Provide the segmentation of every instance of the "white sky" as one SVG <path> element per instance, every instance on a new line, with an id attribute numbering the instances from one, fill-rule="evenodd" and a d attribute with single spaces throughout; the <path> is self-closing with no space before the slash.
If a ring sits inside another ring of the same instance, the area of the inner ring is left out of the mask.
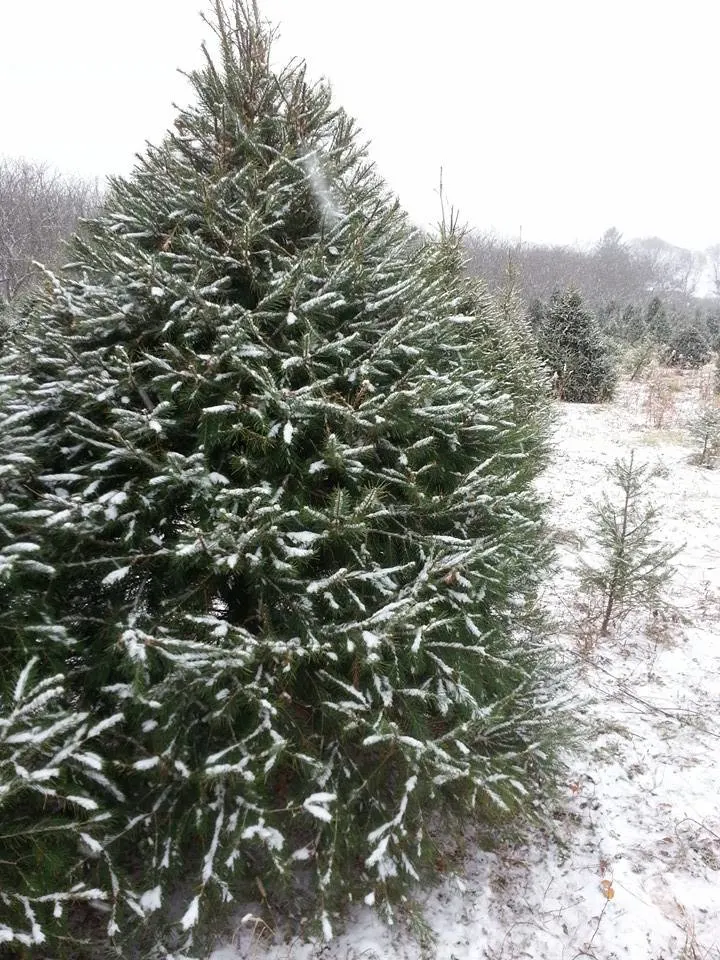
<path id="1" fill-rule="evenodd" d="M 439 171 L 443 167 L 446 192 L 465 222 L 484 229 L 544 242 L 592 242 L 614 224 L 628 237 L 658 235 L 676 244 L 697 248 L 720 242 L 718 45 L 720 41 L 719 0 L 260 0 L 263 12 L 281 27 L 278 56 L 305 56 L 312 76 L 328 75 L 339 101 L 357 118 L 373 145 L 371 154 L 412 215 L 423 224 L 437 220 Z M 203 0 L 0 0 L 0 153 L 49 161 L 63 170 L 92 176 L 126 172 L 146 140 L 157 141 L 173 119 L 172 101 L 187 99 L 187 84 L 175 69 L 197 65 L 204 28 L 199 16 Z"/>

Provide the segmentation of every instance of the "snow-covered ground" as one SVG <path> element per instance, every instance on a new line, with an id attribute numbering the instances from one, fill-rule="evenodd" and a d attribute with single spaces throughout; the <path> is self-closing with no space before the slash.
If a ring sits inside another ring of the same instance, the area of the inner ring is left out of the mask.
<path id="1" fill-rule="evenodd" d="M 575 960 L 584 956 L 601 960 L 720 960 L 720 469 L 708 470 L 690 463 L 693 444 L 685 425 L 703 396 L 708 397 L 707 371 L 684 376 L 658 373 L 648 382 L 624 385 L 612 405 L 563 405 L 559 408 L 554 459 L 541 484 L 553 503 L 553 525 L 559 541 L 559 565 L 544 598 L 558 620 L 564 652 L 577 667 L 578 710 L 586 722 L 587 748 L 573 758 L 565 796 L 556 807 L 552 835 L 537 834 L 522 845 L 469 855 L 459 876 L 446 876 L 436 889 L 418 897 L 435 942 L 424 947 L 407 930 L 386 927 L 370 910 L 359 911 L 331 944 L 272 943 L 268 926 L 249 920 L 239 927 L 233 946 L 216 951 L 212 960 L 517 960 Z M 669 593 L 676 612 L 627 622 L 606 639 L 588 629 L 579 605 L 576 574 L 579 556 L 590 552 L 590 504 L 608 484 L 604 469 L 633 448 L 637 461 L 658 467 L 650 497 L 661 509 L 663 538 L 683 547 Z"/>

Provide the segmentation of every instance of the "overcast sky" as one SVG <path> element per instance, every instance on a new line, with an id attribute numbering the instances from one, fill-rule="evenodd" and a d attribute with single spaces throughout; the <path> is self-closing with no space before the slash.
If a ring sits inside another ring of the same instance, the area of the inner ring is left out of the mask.
<path id="1" fill-rule="evenodd" d="M 718 45 L 720 41 L 720 2 L 711 0 L 260 0 L 263 12 L 281 27 L 277 56 L 304 56 L 313 76 L 327 75 L 341 104 L 361 122 L 379 167 L 415 219 L 424 224 L 437 220 L 439 171 L 443 167 L 446 192 L 468 224 L 529 240 L 566 243 L 594 241 L 615 224 L 626 237 L 658 235 L 676 244 L 697 248 L 720 242 Z M 0 0 L 0 153 L 49 161 L 63 170 L 94 176 L 127 172 L 145 140 L 158 141 L 173 118 L 172 102 L 187 99 L 187 84 L 175 69 L 195 66 L 205 29 L 199 16 L 203 0 Z"/>

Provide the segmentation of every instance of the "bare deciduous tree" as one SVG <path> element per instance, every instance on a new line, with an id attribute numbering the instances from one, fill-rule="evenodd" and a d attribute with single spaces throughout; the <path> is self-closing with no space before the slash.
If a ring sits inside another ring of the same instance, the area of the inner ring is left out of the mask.
<path id="1" fill-rule="evenodd" d="M 611 227 L 596 245 L 588 249 L 567 245 L 547 245 L 506 240 L 490 233 L 470 232 L 465 239 L 469 273 L 484 277 L 492 291 L 503 283 L 508 256 L 512 257 L 525 301 L 530 302 L 537 299 L 547 301 L 555 291 L 571 286 L 581 291 L 585 300 L 594 311 L 610 304 L 643 303 L 648 299 L 653 288 L 653 278 L 648 260 L 622 239 L 620 232 Z"/>
<path id="2" fill-rule="evenodd" d="M 716 296 L 720 297 L 720 244 L 716 244 L 707 248 L 705 252 L 710 273 L 710 278 L 713 285 L 713 291 Z"/>
<path id="3" fill-rule="evenodd" d="M 648 261 L 653 279 L 653 292 L 668 297 L 685 304 L 689 302 L 694 294 L 704 263 L 704 254 L 677 246 L 657 237 L 650 237 L 632 242 L 635 250 Z"/>
<path id="4" fill-rule="evenodd" d="M 75 229 L 79 218 L 90 214 L 100 203 L 101 195 L 98 183 L 78 178 L 64 177 L 46 165 L 22 159 L 0 159 L 0 301 L 7 301 L 30 287 L 37 272 L 33 267 L 33 260 L 52 268 L 57 267 L 62 259 L 62 243 Z"/>
<path id="5" fill-rule="evenodd" d="M 501 285 L 508 256 L 512 256 L 524 299 L 529 303 L 535 300 L 547 301 L 556 290 L 571 286 L 581 291 L 588 306 L 597 312 L 612 307 L 619 310 L 629 304 L 642 309 L 655 297 L 660 297 L 681 311 L 693 306 L 696 288 L 706 262 L 709 261 L 717 291 L 720 296 L 720 245 L 703 253 L 682 248 L 656 237 L 625 241 L 617 228 L 609 228 L 595 246 L 587 247 L 521 243 L 478 231 L 469 231 L 465 239 L 468 272 L 486 279 L 490 289 L 495 290 Z"/>

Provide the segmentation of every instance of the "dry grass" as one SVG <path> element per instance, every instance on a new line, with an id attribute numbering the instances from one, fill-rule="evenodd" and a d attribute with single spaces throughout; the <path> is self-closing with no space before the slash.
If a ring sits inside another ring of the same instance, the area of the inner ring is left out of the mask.
<path id="1" fill-rule="evenodd" d="M 708 945 L 702 946 L 696 938 L 694 921 L 690 918 L 687 918 L 683 930 L 684 938 L 684 942 L 677 960 L 720 960 L 720 944 Z"/>
<path id="2" fill-rule="evenodd" d="M 633 396 L 636 411 L 639 407 L 643 414 L 646 426 L 656 430 L 665 430 L 684 427 L 691 412 L 701 406 L 711 406 L 717 402 L 715 391 L 715 365 L 710 363 L 699 369 L 685 369 L 674 367 L 667 367 L 654 363 L 648 367 L 639 383 L 640 393 L 634 390 L 628 392 L 628 399 Z"/>
<path id="3" fill-rule="evenodd" d="M 645 383 L 645 393 L 643 401 L 643 410 L 645 414 L 646 425 L 655 429 L 665 429 L 678 423 L 677 396 L 680 391 L 678 380 L 663 368 L 655 368 Z"/>
<path id="4" fill-rule="evenodd" d="M 716 368 L 715 363 L 711 363 L 703 367 L 699 372 L 699 384 L 698 388 L 700 405 L 705 407 L 720 406 L 720 395 L 716 390 Z"/>

